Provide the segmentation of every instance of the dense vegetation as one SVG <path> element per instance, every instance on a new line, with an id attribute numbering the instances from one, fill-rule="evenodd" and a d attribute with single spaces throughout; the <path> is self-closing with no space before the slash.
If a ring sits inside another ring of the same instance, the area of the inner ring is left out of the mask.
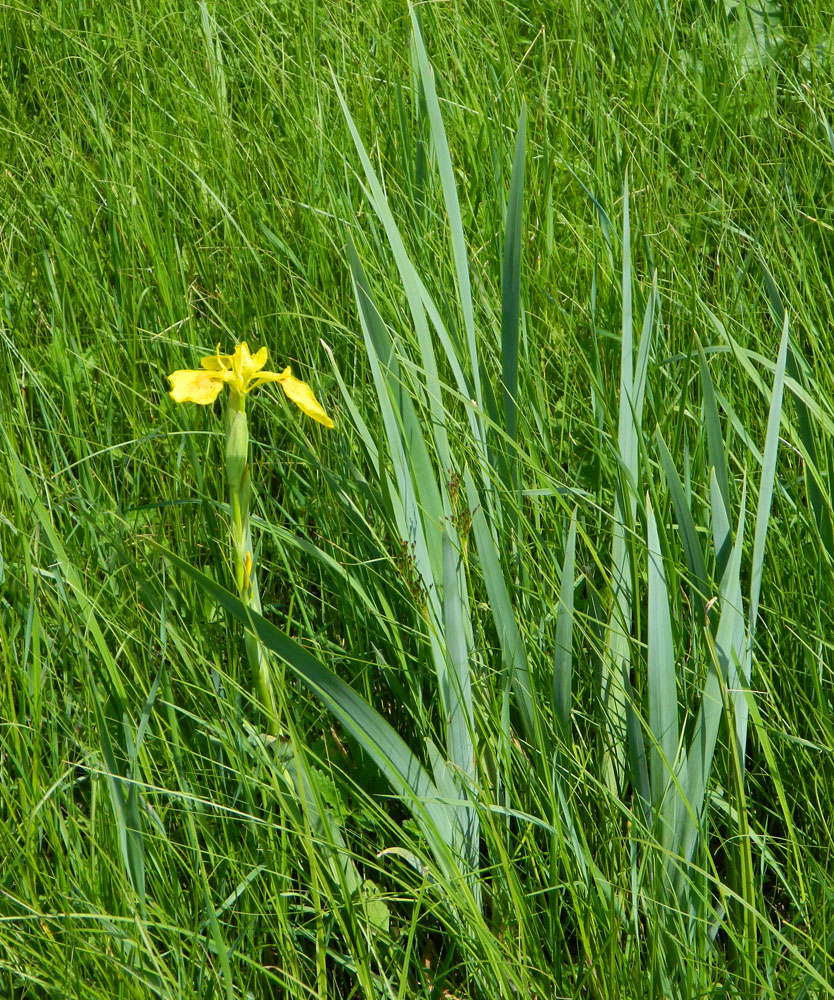
<path id="1" fill-rule="evenodd" d="M 105 3 L 6 4 L 0 17 L 0 885 L 0 994 L 12 998 L 610 998 L 819 998 L 834 995 L 834 368 L 831 364 L 834 261 L 834 25 L 821 4 L 759 1 L 633 3 L 470 0 L 408 6 L 393 0 L 115 0 Z M 263 619 L 234 595 L 222 408 L 173 403 L 165 376 L 245 340 L 309 382 L 337 424 L 332 431 L 308 420 L 273 385 L 250 397 L 252 524 Z M 274 704 L 253 677 L 253 655 L 268 663 Z"/>

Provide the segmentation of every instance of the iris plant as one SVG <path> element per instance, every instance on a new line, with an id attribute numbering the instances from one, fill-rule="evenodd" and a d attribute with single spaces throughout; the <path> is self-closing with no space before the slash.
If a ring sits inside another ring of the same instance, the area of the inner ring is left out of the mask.
<path id="1" fill-rule="evenodd" d="M 216 354 L 202 358 L 198 370 L 177 370 L 168 376 L 171 386 L 170 396 L 178 403 L 191 402 L 202 405 L 211 405 L 226 385 L 229 389 L 226 405 L 226 434 L 225 465 L 229 493 L 235 581 L 240 598 L 251 609 L 260 614 L 261 605 L 254 564 L 249 518 L 249 503 L 251 488 L 248 449 L 249 442 L 245 403 L 248 393 L 264 383 L 278 383 L 288 398 L 311 418 L 329 428 L 335 426 L 308 385 L 293 376 L 289 366 L 279 373 L 263 370 L 267 360 L 267 348 L 263 347 L 252 356 L 245 341 L 235 347 L 233 355 Z M 265 652 L 257 639 L 247 634 L 247 652 L 255 674 L 260 697 L 274 724 L 277 717 L 277 708 Z"/>

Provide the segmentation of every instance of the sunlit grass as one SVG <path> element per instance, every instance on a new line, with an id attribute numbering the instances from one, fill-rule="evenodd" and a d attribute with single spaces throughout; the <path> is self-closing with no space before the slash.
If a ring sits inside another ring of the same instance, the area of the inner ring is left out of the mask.
<path id="1" fill-rule="evenodd" d="M 0 19 L 0 445 L 4 458 L 0 480 L 0 994 L 11 997 L 670 997 L 817 998 L 834 994 L 832 504 L 832 27 L 815 5 L 420 4 L 421 49 L 404 3 L 147 2 L 7 8 Z M 220 414 L 170 402 L 166 374 L 244 339 L 293 365 L 338 424 L 325 434 L 267 387 L 251 405 L 252 525 L 281 736 L 274 741 L 248 665 L 228 546 Z M 749 697 L 739 692 L 746 662 L 752 665 Z"/>

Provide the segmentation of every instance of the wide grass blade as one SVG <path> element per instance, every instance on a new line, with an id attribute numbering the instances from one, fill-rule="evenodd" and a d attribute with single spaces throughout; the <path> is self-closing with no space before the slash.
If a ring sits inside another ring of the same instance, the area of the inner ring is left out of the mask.
<path id="1" fill-rule="evenodd" d="M 782 418 L 782 406 L 790 344 L 788 313 L 783 311 L 782 331 L 772 386 L 767 393 L 770 402 L 764 450 L 761 456 L 761 470 L 754 536 L 748 612 L 747 640 L 744 652 L 732 666 L 731 687 L 736 729 L 736 744 L 739 764 L 743 765 L 746 752 L 746 737 L 749 706 L 747 701 L 764 564 L 764 556 L 774 488 L 779 435 Z M 711 459 L 715 464 L 717 482 L 726 508 L 726 470 L 722 487 L 720 468 L 726 469 L 726 461 L 718 427 L 717 407 L 703 352 L 699 345 L 708 434 L 711 441 Z M 750 360 L 728 333 L 718 317 L 702 303 L 703 307 L 716 329 L 726 341 L 747 370 L 753 369 Z M 722 551 L 727 552 L 728 526 L 721 511 L 716 521 L 715 516 L 718 505 L 713 501 L 715 544 L 720 568 Z"/>
<path id="2" fill-rule="evenodd" d="M 441 386 L 434 349 L 423 303 L 429 296 L 406 250 L 404 241 L 389 205 L 382 185 L 373 166 L 339 87 L 334 78 L 334 83 L 341 106 L 363 168 L 368 187 L 366 194 L 384 229 L 400 275 L 417 337 L 425 380 L 421 395 L 426 401 L 432 415 L 433 433 L 439 459 L 444 468 L 452 468 Z M 465 393 L 468 387 L 453 344 L 444 326 L 442 332 L 438 330 L 447 357 L 457 375 L 461 390 Z"/>
<path id="3" fill-rule="evenodd" d="M 559 604 L 557 615 L 556 637 L 553 670 L 553 691 L 554 713 L 563 740 L 569 747 L 571 740 L 571 717 L 573 642 L 574 618 L 575 559 L 577 524 L 577 513 L 574 509 L 569 529 L 564 563 L 561 578 Z"/>
<path id="4" fill-rule="evenodd" d="M 725 511 L 730 512 L 730 499 L 727 460 L 714 388 L 705 353 L 700 343 L 696 338 L 699 360 L 703 398 L 704 418 L 707 439 L 710 467 L 715 470 L 716 479 Z M 718 575 L 720 576 L 728 553 L 716 547 L 719 559 Z"/>
<path id="5" fill-rule="evenodd" d="M 410 5 L 413 38 L 420 78 L 428 114 L 431 133 L 450 232 L 459 305 L 462 313 L 468 353 L 472 389 L 479 413 L 483 413 L 483 399 L 478 346 L 476 336 L 468 256 L 452 162 L 445 129 L 434 82 L 434 77 L 425 48 L 419 21 L 414 7 Z"/>
<path id="6" fill-rule="evenodd" d="M 752 668 L 752 662 L 764 566 L 765 548 L 770 518 L 776 472 L 786 367 L 789 344 L 789 321 L 787 311 L 784 318 L 780 345 L 773 382 L 759 487 L 754 534 L 748 610 L 747 644 L 742 663 L 741 678 L 742 689 L 736 692 L 734 697 L 735 705 L 734 709 L 739 764 L 743 768 L 746 752 L 746 740 L 749 709 L 747 698 L 753 696 L 749 691 Z"/>
<path id="7" fill-rule="evenodd" d="M 635 466 L 638 451 L 632 441 L 634 426 L 632 405 L 633 393 L 633 348 L 630 227 L 628 180 L 626 176 L 623 195 L 622 264 L 622 296 L 618 439 L 618 457 L 622 466 L 620 480 L 616 493 L 615 510 L 612 532 L 612 601 L 603 654 L 601 696 L 611 737 L 611 749 L 606 751 L 605 776 L 609 790 L 614 791 L 622 783 L 625 752 L 627 703 L 626 680 L 631 661 L 630 649 L 632 584 L 627 535 L 634 522 L 634 516 L 627 518 L 627 511 L 634 512 L 636 505 L 634 494 L 638 487 Z"/>
<path id="8" fill-rule="evenodd" d="M 655 436 L 661 463 L 670 493 L 692 584 L 692 598 L 695 611 L 695 620 L 701 624 L 704 620 L 705 603 L 709 595 L 709 586 L 705 560 L 698 538 L 697 531 L 684 488 L 659 428 Z"/>
<path id="9" fill-rule="evenodd" d="M 436 476 L 413 401 L 404 382 L 396 347 L 374 301 L 358 255 L 349 241 L 347 248 L 357 305 L 397 486 L 395 515 L 402 542 L 412 547 L 416 567 L 426 587 L 426 593 L 434 608 L 436 621 L 440 620 L 436 582 L 442 581 L 442 543 L 438 528 L 447 514 L 437 486 Z M 424 529 L 424 515 L 434 530 Z"/>
<path id="10" fill-rule="evenodd" d="M 671 623 L 669 595 L 655 517 L 650 503 L 647 498 L 646 510 L 648 537 L 648 725 L 651 741 L 649 750 L 652 811 L 660 825 L 659 836 L 662 843 L 668 844 L 674 835 L 676 799 L 671 793 L 672 777 L 679 741 L 679 731 L 675 656 Z"/>
<path id="11" fill-rule="evenodd" d="M 501 564 L 496 541 L 488 523 L 469 469 L 464 469 L 464 476 L 473 532 L 489 604 L 498 637 L 507 687 L 513 689 L 521 718 L 521 729 L 526 740 L 536 747 L 542 745 L 532 683 L 525 646 L 521 637 Z M 509 740 L 509 732 L 502 735 Z"/>
<path id="12" fill-rule="evenodd" d="M 466 585 L 457 535 L 452 519 L 447 516 L 436 482 L 436 472 L 431 461 L 414 404 L 402 380 L 403 373 L 397 357 L 397 348 L 380 316 L 356 252 L 351 244 L 347 246 L 360 318 L 396 478 L 397 491 L 388 491 L 403 544 L 410 546 L 424 590 L 429 616 L 429 640 L 446 731 L 446 752 L 452 765 L 451 778 L 456 798 L 463 798 L 476 782 L 473 741 L 474 727 L 470 681 L 471 634 Z M 478 863 L 478 823 L 473 809 L 454 813 L 463 853 L 471 867 Z"/>
<path id="13" fill-rule="evenodd" d="M 623 188 L 621 307 L 621 324 L 618 447 L 620 458 L 627 472 L 631 477 L 632 486 L 635 490 L 638 486 L 635 475 L 636 443 L 634 439 L 633 351 L 632 274 L 629 184 L 627 174 Z"/>
<path id="14" fill-rule="evenodd" d="M 153 547 L 174 566 L 198 585 L 212 600 L 225 609 L 245 628 L 254 632 L 262 643 L 293 671 L 296 676 L 329 710 L 377 765 L 417 822 L 433 850 L 436 862 L 448 874 L 453 873 L 453 849 L 456 841 L 454 809 L 442 800 L 432 779 L 414 754 L 384 718 L 347 684 L 307 651 L 205 574 L 162 546 L 152 542 Z"/>
<path id="15" fill-rule="evenodd" d="M 516 442 L 518 421 L 518 368 L 519 346 L 521 253 L 526 133 L 526 106 L 522 105 L 517 131 L 505 225 L 502 261 L 501 348 L 505 430 L 512 450 Z M 516 475 L 510 472 L 509 483 L 515 483 Z M 514 469 L 516 463 L 510 458 L 510 470 Z"/>
<path id="16" fill-rule="evenodd" d="M 471 635 L 468 619 L 468 602 L 462 553 L 454 547 L 448 532 L 443 531 L 443 604 L 444 634 L 448 668 L 439 680 L 446 724 L 447 744 L 449 759 L 456 773 L 456 788 L 473 789 L 476 779 L 474 740 L 474 724 L 470 664 L 472 656 Z M 457 819 L 461 828 L 465 856 L 469 870 L 474 870 L 478 863 L 479 836 L 477 815 L 474 809 L 458 809 Z"/>
<path id="17" fill-rule="evenodd" d="M 685 809 L 679 817 L 678 833 L 675 839 L 681 857 L 686 863 L 692 860 L 703 817 L 706 793 L 720 724 L 724 709 L 723 691 L 734 683 L 745 646 L 745 628 L 742 604 L 741 567 L 746 506 L 746 490 L 743 490 L 735 540 L 719 588 L 720 616 L 715 638 L 706 629 L 705 636 L 711 655 L 711 666 L 705 685 L 688 752 L 681 768 L 681 785 Z M 713 504 L 724 505 L 713 469 Z M 684 891 L 688 881 L 682 868 L 679 874 L 679 885 Z"/>
<path id="18" fill-rule="evenodd" d="M 631 553 L 640 484 L 640 446 L 643 410 L 657 299 L 657 279 L 656 274 L 644 313 L 636 367 L 634 356 L 630 212 L 628 177 L 625 178 L 623 193 L 621 320 L 619 407 L 617 438 L 618 481 L 612 530 L 612 602 L 603 654 L 602 691 L 611 738 L 611 748 L 606 752 L 605 777 L 611 791 L 621 786 L 624 776 L 626 740 L 630 743 L 629 754 L 633 764 L 633 779 L 644 785 L 645 750 L 642 744 L 642 730 L 634 711 L 630 690 L 631 642 L 633 604 L 633 570 Z M 648 802 L 648 787 L 643 800 Z"/>

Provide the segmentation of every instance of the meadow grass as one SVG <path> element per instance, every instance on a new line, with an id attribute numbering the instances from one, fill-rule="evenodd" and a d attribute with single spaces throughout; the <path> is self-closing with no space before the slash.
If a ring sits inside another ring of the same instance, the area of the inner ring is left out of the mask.
<path id="1" fill-rule="evenodd" d="M 682 998 L 819 998 L 834 995 L 834 558 L 833 27 L 821 5 L 787 3 L 443 2 L 244 0 L 5 4 L 0 17 L 0 680 L 0 994 L 13 998 Z M 310 382 L 337 422 L 328 433 L 266 388 L 249 405 L 253 508 L 263 618 L 233 597 L 220 410 L 172 403 L 165 375 L 245 339 Z M 244 647 L 247 627 L 269 652 L 277 711 L 260 703 Z"/>

